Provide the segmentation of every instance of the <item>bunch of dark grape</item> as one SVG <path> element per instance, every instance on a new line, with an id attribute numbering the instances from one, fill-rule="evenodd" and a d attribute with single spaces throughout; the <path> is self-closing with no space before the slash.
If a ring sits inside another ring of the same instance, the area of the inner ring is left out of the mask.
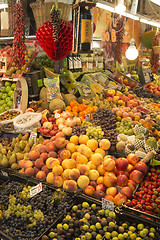
<path id="1" fill-rule="evenodd" d="M 72 128 L 72 132 L 71 136 L 75 135 L 80 136 L 81 135 L 85 135 L 86 133 L 87 126 L 75 126 Z"/>

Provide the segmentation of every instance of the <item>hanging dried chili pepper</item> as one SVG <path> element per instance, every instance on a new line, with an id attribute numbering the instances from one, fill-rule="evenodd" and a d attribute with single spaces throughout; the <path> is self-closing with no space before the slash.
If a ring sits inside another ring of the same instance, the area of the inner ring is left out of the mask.
<path id="1" fill-rule="evenodd" d="M 18 2 L 19 3 L 15 3 L 14 8 L 14 27 L 13 32 L 14 30 L 13 50 L 13 60 L 15 64 L 16 67 L 21 68 L 25 63 L 25 49 L 26 49 L 25 45 L 25 41 L 24 24 L 24 13 L 23 6 L 22 4 Z"/>
<path id="2" fill-rule="evenodd" d="M 118 20 L 117 25 L 115 29 L 116 33 L 116 40 L 115 55 L 115 60 L 118 61 L 119 64 L 121 64 L 122 60 L 122 47 L 123 43 L 124 29 L 124 17 L 119 17 Z"/>

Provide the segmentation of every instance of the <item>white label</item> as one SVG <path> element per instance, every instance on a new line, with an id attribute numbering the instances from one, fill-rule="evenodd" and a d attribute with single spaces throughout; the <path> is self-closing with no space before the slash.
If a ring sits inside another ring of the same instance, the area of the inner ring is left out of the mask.
<path id="1" fill-rule="evenodd" d="M 85 118 L 87 122 L 88 121 L 90 120 L 90 114 L 86 114 Z"/>
<path id="2" fill-rule="evenodd" d="M 42 183 L 40 183 L 34 187 L 30 189 L 30 197 L 32 197 L 41 192 L 42 190 Z"/>
<path id="3" fill-rule="evenodd" d="M 108 209 L 112 211 L 114 210 L 114 203 L 104 198 L 102 198 L 102 209 Z"/>
<path id="4" fill-rule="evenodd" d="M 8 177 L 8 173 L 3 171 L 1 171 L 2 175 L 6 177 Z"/>
<path id="5" fill-rule="evenodd" d="M 37 133 L 33 132 L 31 132 L 30 135 L 30 139 L 34 139 L 34 143 L 36 143 L 37 137 Z"/>
<path id="6" fill-rule="evenodd" d="M 1 73 L 5 73 L 7 70 L 7 58 L 5 57 L 0 57 L 0 71 Z"/>
<path id="7" fill-rule="evenodd" d="M 59 113 L 55 113 L 55 117 L 56 119 L 60 117 L 60 114 Z"/>

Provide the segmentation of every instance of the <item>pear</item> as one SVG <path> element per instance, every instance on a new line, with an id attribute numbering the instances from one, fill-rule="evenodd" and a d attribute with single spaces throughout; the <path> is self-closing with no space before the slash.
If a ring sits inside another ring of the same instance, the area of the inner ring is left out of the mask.
<path id="1" fill-rule="evenodd" d="M 1 150 L 3 147 L 3 146 L 0 142 L 0 152 Z"/>
<path id="2" fill-rule="evenodd" d="M 18 145 L 20 141 L 18 137 L 16 139 L 16 143 L 18 143 Z"/>
<path id="3" fill-rule="evenodd" d="M 8 167 L 9 162 L 6 156 L 4 155 L 2 160 L 1 161 L 1 167 L 6 168 Z"/>
<path id="4" fill-rule="evenodd" d="M 22 136 L 21 132 L 18 136 L 19 140 L 23 139 L 22 138 Z"/>
<path id="5" fill-rule="evenodd" d="M 0 152 L 0 160 L 2 160 L 3 156 L 2 152 L 1 154 Z"/>
<path id="6" fill-rule="evenodd" d="M 16 153 L 16 157 L 18 161 L 22 160 L 24 158 L 24 154 L 22 153 Z"/>
<path id="7" fill-rule="evenodd" d="M 23 142 L 24 141 L 28 140 L 29 136 L 29 133 L 26 133 L 22 138 Z"/>
<path id="8" fill-rule="evenodd" d="M 22 140 L 20 140 L 19 145 L 20 150 L 23 151 L 26 145 L 26 143 Z"/>
<path id="9" fill-rule="evenodd" d="M 25 154 L 24 152 L 24 159 L 27 159 L 29 154 L 27 151 Z"/>
<path id="10" fill-rule="evenodd" d="M 15 152 L 14 155 L 13 153 L 9 160 L 9 164 L 11 167 L 12 164 L 17 162 L 16 156 Z"/>
<path id="11" fill-rule="evenodd" d="M 13 163 L 11 166 L 11 169 L 19 169 L 19 167 L 17 163 Z"/>
<path id="12" fill-rule="evenodd" d="M 38 145 L 39 144 L 43 143 L 44 139 L 40 134 L 38 141 Z"/>
<path id="13" fill-rule="evenodd" d="M 31 149 L 31 150 L 35 150 L 34 149 L 37 144 L 35 143 L 34 143 Z"/>
<path id="14" fill-rule="evenodd" d="M 14 148 L 16 143 L 16 139 L 14 138 L 13 137 L 11 147 Z"/>
<path id="15" fill-rule="evenodd" d="M 31 149 L 31 147 L 32 147 L 34 143 L 34 139 L 32 139 L 34 138 L 30 139 L 28 143 Z"/>
<path id="16" fill-rule="evenodd" d="M 8 154 L 7 153 L 7 151 L 5 147 L 4 146 L 1 150 L 1 153 L 4 155 Z"/>
<path id="17" fill-rule="evenodd" d="M 7 154 L 7 157 L 9 160 L 12 155 L 12 152 L 9 150 Z"/>
<path id="18" fill-rule="evenodd" d="M 30 151 L 30 147 L 28 142 L 25 147 L 23 152 L 26 153 L 28 153 Z"/>
<path id="19" fill-rule="evenodd" d="M 16 143 L 14 149 L 15 154 L 16 153 L 20 152 L 20 148 L 18 143 Z"/>

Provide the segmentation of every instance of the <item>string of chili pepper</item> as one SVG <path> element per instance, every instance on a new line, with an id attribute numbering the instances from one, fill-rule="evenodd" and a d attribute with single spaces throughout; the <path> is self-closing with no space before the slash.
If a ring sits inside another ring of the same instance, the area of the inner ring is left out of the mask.
<path id="1" fill-rule="evenodd" d="M 123 43 L 124 29 L 124 19 L 125 21 L 124 17 L 119 17 L 118 20 L 117 25 L 115 29 L 116 33 L 116 39 L 115 54 L 115 60 L 118 61 L 119 64 L 121 64 L 122 60 L 122 47 Z"/>
<path id="2" fill-rule="evenodd" d="M 153 49 L 153 46 L 152 48 L 150 63 L 151 63 L 152 72 L 156 74 L 158 72 L 159 66 L 159 54 L 155 54 Z M 155 35 L 153 39 L 153 44 L 151 45 L 154 46 L 158 46 L 159 42 L 160 34 L 158 33 L 156 34 Z"/>

